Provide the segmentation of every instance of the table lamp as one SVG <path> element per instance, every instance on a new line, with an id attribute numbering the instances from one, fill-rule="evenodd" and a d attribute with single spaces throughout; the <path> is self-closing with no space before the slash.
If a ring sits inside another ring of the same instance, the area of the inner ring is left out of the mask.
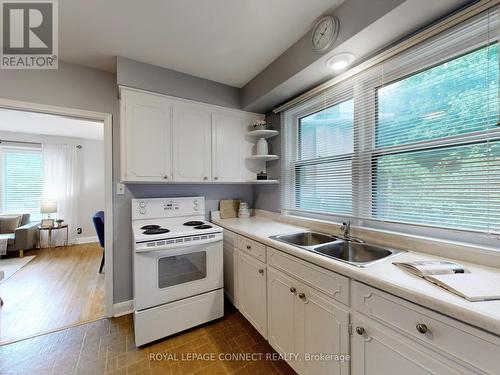
<path id="1" fill-rule="evenodd" d="M 41 213 L 43 214 L 47 214 L 49 219 L 50 219 L 50 214 L 52 213 L 56 213 L 57 211 L 57 201 L 53 200 L 43 200 L 41 203 Z"/>

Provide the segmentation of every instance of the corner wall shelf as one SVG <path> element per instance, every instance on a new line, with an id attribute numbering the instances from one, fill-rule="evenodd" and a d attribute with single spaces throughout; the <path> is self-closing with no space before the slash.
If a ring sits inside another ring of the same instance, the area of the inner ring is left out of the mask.
<path id="1" fill-rule="evenodd" d="M 264 161 L 268 161 L 280 159 L 278 155 L 253 155 L 246 158 L 250 160 Z"/>
<path id="2" fill-rule="evenodd" d="M 280 133 L 276 130 L 272 130 L 262 129 L 261 130 L 257 130 L 249 131 L 247 134 L 250 136 L 257 138 L 270 138 L 278 135 Z"/>

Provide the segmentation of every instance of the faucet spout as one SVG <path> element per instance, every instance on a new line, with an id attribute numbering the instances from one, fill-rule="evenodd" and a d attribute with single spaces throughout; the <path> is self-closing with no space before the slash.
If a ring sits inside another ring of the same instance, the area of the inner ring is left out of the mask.
<path id="1" fill-rule="evenodd" d="M 342 223 L 341 230 L 343 233 L 343 237 L 347 239 L 348 238 L 350 237 L 350 229 L 351 223 L 350 219 L 347 223 L 345 222 Z"/>

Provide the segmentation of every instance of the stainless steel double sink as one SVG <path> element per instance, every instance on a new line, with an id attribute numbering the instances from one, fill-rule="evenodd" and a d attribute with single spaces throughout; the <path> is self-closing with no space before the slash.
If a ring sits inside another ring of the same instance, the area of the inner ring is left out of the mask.
<path id="1" fill-rule="evenodd" d="M 353 238 L 343 238 L 311 231 L 286 234 L 271 236 L 269 238 L 291 245 L 334 259 L 359 267 L 365 267 L 376 262 L 398 254 L 405 251 L 386 248 L 368 244 L 360 240 Z"/>

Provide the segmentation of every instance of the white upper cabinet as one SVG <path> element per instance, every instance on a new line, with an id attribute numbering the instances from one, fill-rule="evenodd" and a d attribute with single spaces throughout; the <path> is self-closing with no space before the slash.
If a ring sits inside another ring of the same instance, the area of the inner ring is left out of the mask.
<path id="1" fill-rule="evenodd" d="M 176 104 L 173 109 L 173 173 L 174 181 L 195 182 L 212 181 L 211 162 L 211 112 L 197 106 Z"/>
<path id="2" fill-rule="evenodd" d="M 207 104 L 121 87 L 120 91 L 121 97 L 121 176 L 123 182 L 191 182 L 195 183 L 206 182 L 244 182 L 254 179 L 258 170 L 249 168 L 246 164 L 247 157 L 251 155 L 252 151 L 245 136 L 252 122 L 264 118 L 262 115 L 224 108 Z"/>
<path id="3" fill-rule="evenodd" d="M 121 103 L 122 121 L 125 125 L 122 129 L 122 144 L 126 151 L 123 158 L 125 162 L 122 166 L 122 179 L 129 181 L 168 181 L 172 179 L 171 160 L 171 137 L 172 133 L 171 118 L 171 112 L 172 108 L 170 102 L 165 98 L 137 92 L 127 92 L 123 94 Z"/>
<path id="4" fill-rule="evenodd" d="M 242 181 L 242 173 L 244 157 L 243 153 L 242 144 L 244 137 L 244 123 L 241 116 L 214 113 L 212 116 L 212 166 L 213 180 L 221 182 L 237 182 Z"/>

